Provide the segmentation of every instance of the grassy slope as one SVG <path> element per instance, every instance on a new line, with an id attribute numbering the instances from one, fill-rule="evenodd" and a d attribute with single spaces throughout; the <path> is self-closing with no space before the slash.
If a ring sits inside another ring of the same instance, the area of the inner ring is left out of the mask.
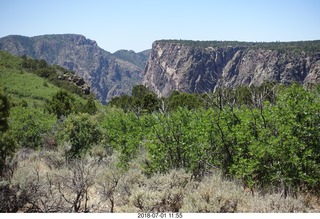
<path id="1" fill-rule="evenodd" d="M 48 82 L 44 79 L 32 73 L 27 71 L 21 67 L 22 59 L 14 56 L 0 50 L 0 89 L 5 91 L 6 94 L 8 94 L 11 105 L 10 118 L 9 120 L 11 129 L 19 136 L 21 135 L 20 130 L 26 128 L 31 132 L 30 124 L 37 127 L 38 131 L 45 132 L 56 123 L 56 119 L 55 115 L 51 114 L 45 109 L 46 101 L 51 99 L 54 94 L 58 92 L 61 88 L 58 87 Z M 86 104 L 86 100 L 77 95 L 74 95 L 76 99 L 76 103 Z M 100 109 L 102 108 L 102 104 L 96 101 L 96 106 Z M 32 122 L 28 120 L 34 120 Z"/>
<path id="2" fill-rule="evenodd" d="M 17 57 L 8 54 L 0 50 L 0 86 L 4 91 L 10 95 L 12 101 L 17 102 L 21 101 L 22 99 L 30 103 L 44 104 L 44 101 L 49 100 L 53 94 L 57 92 L 59 88 L 49 83 L 45 82 L 45 79 L 41 78 L 34 74 L 27 72 L 21 68 L 21 59 Z"/>
<path id="3" fill-rule="evenodd" d="M 0 89 L 3 89 L 6 93 L 10 95 L 11 101 L 18 102 L 24 100 L 31 104 L 33 103 L 40 104 L 42 107 L 46 100 L 51 99 L 52 95 L 61 89 L 42 78 L 32 73 L 27 71 L 21 67 L 22 59 L 0 50 Z M 79 96 L 75 94 L 76 100 L 85 104 L 85 100 Z M 100 109 L 102 105 L 96 100 L 97 105 Z"/>
<path id="4" fill-rule="evenodd" d="M 46 100 L 49 100 L 51 96 L 59 90 L 59 88 L 49 83 L 45 82 L 45 80 L 33 74 L 25 72 L 21 73 L 15 69 L 0 69 L 0 85 L 6 92 L 10 94 L 14 101 L 17 101 L 23 99 L 27 101 L 42 103 Z"/>

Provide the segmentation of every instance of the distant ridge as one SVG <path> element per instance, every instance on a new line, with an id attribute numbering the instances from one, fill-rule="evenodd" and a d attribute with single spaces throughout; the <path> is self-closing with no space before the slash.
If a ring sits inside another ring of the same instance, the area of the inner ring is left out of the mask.
<path id="1" fill-rule="evenodd" d="M 320 83 L 320 40 L 288 42 L 249 42 L 227 41 L 202 41 L 180 40 L 158 40 L 153 43 L 151 50 L 147 50 L 137 53 L 131 50 L 121 50 L 111 53 L 100 48 L 95 41 L 88 39 L 84 35 L 72 34 L 54 34 L 31 37 L 13 35 L 0 38 L 0 49 L 19 56 L 24 55 L 39 59 L 44 59 L 50 64 L 57 64 L 75 72 L 89 84 L 93 93 L 105 104 L 113 97 L 125 94 L 130 94 L 133 86 L 142 83 L 160 96 L 169 96 L 174 90 L 193 93 L 211 92 L 220 87 L 234 87 L 242 85 L 258 85 L 266 81 L 288 84 L 295 81 L 301 84 L 314 83 Z"/>
<path id="2" fill-rule="evenodd" d="M 6 37 L 0 38 L 0 49 L 18 56 L 26 55 L 33 58 L 46 60 L 50 64 L 57 64 L 75 72 L 89 84 L 93 93 L 100 99 L 104 104 L 114 96 L 130 93 L 133 86 L 142 82 L 142 73 L 144 68 L 143 63 L 146 63 L 148 56 L 148 52 L 136 53 L 132 51 L 123 51 L 119 52 L 114 55 L 100 48 L 95 41 L 86 38 L 85 36 L 76 34 L 51 34 L 32 37 L 28 37 L 16 35 L 11 35 Z"/>

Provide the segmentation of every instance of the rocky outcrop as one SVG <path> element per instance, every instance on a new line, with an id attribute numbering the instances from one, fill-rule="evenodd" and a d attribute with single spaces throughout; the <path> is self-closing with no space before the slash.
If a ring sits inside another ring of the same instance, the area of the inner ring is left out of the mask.
<path id="1" fill-rule="evenodd" d="M 251 45 L 242 43 L 232 46 L 225 44 L 221 46 L 195 46 L 189 45 L 183 42 L 161 41 L 157 41 L 153 43 L 151 54 L 146 66 L 144 76 L 143 82 L 148 88 L 152 90 L 159 96 L 169 96 L 174 90 L 193 93 L 194 92 L 200 93 L 213 91 L 219 87 L 233 87 L 241 85 L 258 85 L 265 81 L 274 81 L 285 84 L 291 83 L 296 81 L 302 84 L 307 83 L 320 83 L 320 51 L 310 53 L 296 48 L 292 50 L 287 46 L 282 50 L 283 44 L 279 43 L 279 49 L 275 46 L 268 48 L 268 44 Z"/>
<path id="2" fill-rule="evenodd" d="M 50 64 L 57 64 L 68 69 L 73 71 L 87 82 L 91 88 L 91 90 L 104 104 L 114 96 L 130 93 L 134 85 L 141 83 L 142 79 L 142 73 L 144 68 L 126 60 L 133 60 L 131 59 L 123 60 L 100 48 L 95 41 L 88 39 L 81 35 L 71 34 L 64 34 L 60 35 L 46 35 L 33 37 L 13 36 L 4 37 L 0 39 L 0 49 L 18 56 L 26 55 L 33 58 L 46 60 Z M 130 54 L 135 55 L 133 51 Z"/>
<path id="3" fill-rule="evenodd" d="M 64 81 L 69 81 L 67 82 L 72 83 L 80 88 L 84 94 L 90 94 L 90 86 L 86 83 L 84 79 L 76 75 L 72 74 L 65 73 L 58 76 L 58 79 Z"/>

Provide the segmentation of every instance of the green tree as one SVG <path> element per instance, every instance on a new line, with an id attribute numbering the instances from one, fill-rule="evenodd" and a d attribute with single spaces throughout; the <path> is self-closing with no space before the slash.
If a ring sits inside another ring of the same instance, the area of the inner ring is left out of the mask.
<path id="1" fill-rule="evenodd" d="M 133 98 L 131 96 L 127 95 L 125 95 L 121 96 L 113 97 L 108 103 L 108 105 L 113 106 L 114 106 L 121 109 L 125 112 L 127 112 L 131 111 L 132 107 Z"/>
<path id="2" fill-rule="evenodd" d="M 203 105 L 203 104 L 199 95 L 197 94 L 181 93 L 177 91 L 175 91 L 167 98 L 168 106 L 169 110 L 175 110 L 179 108 L 180 107 L 185 107 L 190 110 L 193 109 L 195 109 Z"/>
<path id="3" fill-rule="evenodd" d="M 0 133 L 0 178 L 3 174 L 3 171 L 6 163 L 6 159 L 14 155 L 16 148 L 16 143 L 10 132 L 5 132 L 7 133 Z"/>
<path id="4" fill-rule="evenodd" d="M 43 136 L 49 132 L 53 128 L 55 121 L 54 116 L 49 114 L 45 111 L 40 108 L 32 108 L 20 106 L 18 107 L 14 107 L 11 111 L 12 118 L 11 121 L 11 127 L 12 133 L 20 146 L 25 147 L 36 149 L 42 146 L 43 140 Z"/>
<path id="5" fill-rule="evenodd" d="M 145 87 L 144 85 L 137 85 L 133 87 L 132 92 L 132 109 L 137 115 L 141 115 L 141 113 L 145 111 L 149 113 L 150 113 L 157 110 L 159 107 L 159 101 L 156 95 Z"/>
<path id="6" fill-rule="evenodd" d="M 7 96 L 0 91 L 0 132 L 4 132 L 8 130 L 9 126 L 8 124 L 8 120 L 10 109 L 10 104 Z"/>
<path id="7" fill-rule="evenodd" d="M 94 115 L 97 111 L 97 107 L 95 103 L 94 98 L 90 97 L 87 101 L 85 105 L 84 106 L 82 111 L 85 113 L 87 113 L 91 115 Z"/>
<path id="8" fill-rule="evenodd" d="M 142 129 L 143 127 L 141 120 L 142 119 L 138 117 L 132 112 L 125 113 L 119 110 L 116 110 L 109 114 L 105 116 L 102 126 L 106 131 L 109 143 L 116 151 L 120 153 L 120 166 L 127 167 L 128 162 L 132 160 L 136 156 L 140 149 L 140 146 L 143 135 Z"/>
<path id="9" fill-rule="evenodd" d="M 229 167 L 230 173 L 243 180 L 249 187 L 272 188 L 278 187 L 286 196 L 289 190 L 296 191 L 301 188 L 316 191 L 320 184 L 320 170 L 319 172 L 320 154 L 318 140 L 320 136 L 319 117 L 319 96 L 313 92 L 308 92 L 301 86 L 297 84 L 290 85 L 292 86 L 282 88 L 277 97 L 276 104 L 271 104 L 267 99 L 262 107 L 252 108 L 244 106 L 240 109 L 235 111 L 240 122 L 229 128 L 227 133 L 231 135 L 233 155 L 234 162 Z"/>
<path id="10" fill-rule="evenodd" d="M 150 113 L 155 111 L 159 109 L 160 103 L 160 101 L 154 93 L 149 90 L 143 85 L 137 85 L 133 87 L 131 96 L 127 95 L 124 95 L 120 97 L 115 97 L 110 100 L 112 101 L 109 101 L 108 105 L 115 106 L 119 108 L 123 109 L 124 112 L 133 112 L 138 116 L 142 115 L 144 113 Z"/>
<path id="11" fill-rule="evenodd" d="M 159 106 L 159 100 L 154 93 L 150 92 L 143 97 L 143 98 L 141 102 L 142 108 L 142 109 L 148 113 L 151 113 L 157 110 L 158 110 Z"/>
<path id="12" fill-rule="evenodd" d="M 14 140 L 10 132 L 9 131 L 8 118 L 10 114 L 10 104 L 7 96 L 0 90 L 0 176 L 2 176 L 5 165 L 6 159 L 14 154 L 16 147 L 15 141 Z"/>
<path id="13" fill-rule="evenodd" d="M 82 113 L 78 114 L 71 114 L 67 119 L 64 124 L 64 129 L 61 130 L 65 140 L 69 141 L 71 144 L 71 148 L 68 152 L 68 157 L 73 158 L 78 158 L 84 155 L 87 151 L 89 149 L 94 145 L 99 143 L 102 139 L 103 135 L 101 130 L 98 125 L 97 121 L 90 115 L 86 113 Z"/>
<path id="14" fill-rule="evenodd" d="M 209 134 L 208 130 L 210 125 L 208 118 L 210 118 L 210 113 L 207 113 L 201 110 L 197 111 L 192 111 L 185 108 L 180 108 L 169 114 L 159 114 L 154 116 L 153 125 L 149 134 L 147 144 L 147 149 L 150 161 L 151 171 L 156 171 L 165 172 L 174 168 L 184 168 L 188 171 L 192 172 L 195 177 L 201 176 L 205 171 L 208 165 L 212 164 L 212 160 L 214 151 L 214 145 L 209 144 Z"/>
<path id="15" fill-rule="evenodd" d="M 62 117 L 62 116 L 66 116 L 72 113 L 74 110 L 75 99 L 73 95 L 68 92 L 64 90 L 61 90 L 54 94 L 52 98 L 47 104 L 47 109 L 48 109 L 50 113 L 52 113 L 56 115 L 58 119 Z"/>
<path id="16" fill-rule="evenodd" d="M 138 99 L 142 100 L 143 98 L 146 94 L 150 93 L 150 91 L 143 85 L 137 85 L 133 87 L 132 92 L 132 97 Z"/>

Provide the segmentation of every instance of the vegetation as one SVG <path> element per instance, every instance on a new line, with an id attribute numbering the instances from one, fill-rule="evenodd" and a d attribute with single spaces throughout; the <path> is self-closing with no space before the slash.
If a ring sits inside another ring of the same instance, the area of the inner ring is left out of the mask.
<path id="1" fill-rule="evenodd" d="M 138 115 L 140 115 L 145 112 L 150 113 L 155 111 L 159 108 L 160 104 L 160 101 L 154 93 L 148 90 L 145 86 L 141 85 L 138 85 L 133 87 L 132 92 L 132 96 L 125 95 L 120 97 L 116 97 L 112 99 L 111 100 L 108 104 L 111 106 L 115 106 L 122 109 L 126 112 L 130 112 L 128 111 L 134 112 Z"/>
<path id="2" fill-rule="evenodd" d="M 22 69 L 25 69 L 26 71 L 31 72 L 45 79 L 54 85 L 64 89 L 70 92 L 75 93 L 81 96 L 85 97 L 86 95 L 79 86 L 68 81 L 59 79 L 59 77 L 65 77 L 61 75 L 68 75 L 69 77 L 75 75 L 74 71 L 70 71 L 61 67 L 57 65 L 49 66 L 45 60 L 38 60 L 29 58 L 25 56 L 22 56 L 22 61 L 21 65 Z"/>
<path id="3" fill-rule="evenodd" d="M 100 130 L 96 120 L 87 114 L 83 114 L 81 113 L 77 115 L 74 114 L 68 117 L 64 124 L 64 128 L 63 126 L 62 132 L 65 137 L 64 141 L 70 141 L 71 147 L 67 154 L 71 158 L 78 158 L 85 154 L 87 150 L 91 148 L 94 144 L 98 144 L 102 138 L 102 131 Z"/>
<path id="4" fill-rule="evenodd" d="M 107 106 L 103 106 L 91 98 L 86 99 L 47 82 L 36 73 L 26 71 L 20 67 L 22 59 L 7 56 L 7 61 L 0 63 L 0 84 L 3 89 L 0 94 L 0 212 L 169 212 L 319 212 L 319 206 L 316 200 L 319 196 L 320 178 L 320 152 L 319 148 L 320 130 L 320 87 L 316 85 L 306 87 L 296 84 L 285 86 L 266 82 L 259 87 L 240 87 L 233 89 L 219 89 L 215 93 L 199 94 L 188 94 L 175 92 L 167 98 L 159 98 L 145 87 L 141 85 L 133 87 L 132 94 L 112 99 Z"/>
<path id="5" fill-rule="evenodd" d="M 4 95 L 0 89 L 0 153 L 0 177 L 2 176 L 6 161 L 8 157 L 12 156 L 15 150 L 15 144 L 14 140 L 10 134 L 8 121 L 10 110 L 10 106 L 8 98 L 5 94 Z"/>
<path id="6" fill-rule="evenodd" d="M 288 87 L 266 83 L 259 87 L 248 88 L 240 87 L 234 90 L 220 90 L 215 93 L 202 96 L 195 94 L 180 94 L 176 92 L 162 102 L 167 105 L 165 112 L 158 103 L 152 114 L 146 112 L 142 118 L 135 118 L 128 107 L 124 108 L 127 113 L 121 115 L 122 124 L 131 124 L 131 129 L 123 128 L 113 136 L 123 136 L 127 143 L 125 147 L 127 151 L 136 151 L 143 138 L 145 148 L 148 152 L 147 173 L 167 172 L 173 169 L 182 168 L 192 173 L 194 177 L 201 177 L 214 166 L 219 169 L 227 176 L 235 177 L 243 182 L 246 187 L 266 190 L 278 188 L 285 194 L 302 190 L 317 191 L 320 185 L 319 156 L 318 140 L 320 136 L 319 117 L 319 87 L 307 90 L 298 84 L 294 84 Z M 119 107 L 123 106 L 122 101 L 127 101 L 128 97 L 117 98 L 117 103 Z M 144 96 L 140 96 L 138 100 L 143 100 Z M 127 144 L 134 141 L 134 145 Z M 115 125 L 120 128 L 120 124 Z"/>
<path id="7" fill-rule="evenodd" d="M 251 49 L 267 49 L 276 50 L 280 52 L 292 52 L 297 53 L 306 52 L 312 54 L 320 52 L 320 40 L 306 41 L 284 42 L 252 42 L 230 41 L 203 41 L 181 40 L 159 40 L 158 42 L 176 43 L 198 48 L 206 48 L 210 47 L 214 48 L 225 47 L 241 47 Z"/>
<path id="8" fill-rule="evenodd" d="M 50 113 L 52 113 L 56 115 L 58 119 L 64 116 L 68 116 L 70 114 L 74 111 L 75 99 L 71 94 L 66 91 L 61 90 L 55 94 L 50 101 L 47 102 L 47 107 Z"/>

